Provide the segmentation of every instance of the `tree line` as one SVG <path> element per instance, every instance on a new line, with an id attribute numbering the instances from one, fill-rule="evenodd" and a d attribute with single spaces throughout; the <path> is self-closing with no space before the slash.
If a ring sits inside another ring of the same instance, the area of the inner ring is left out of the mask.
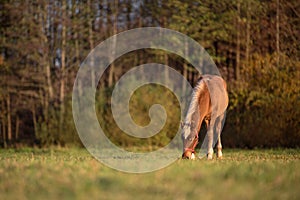
<path id="1" fill-rule="evenodd" d="M 81 145 L 72 121 L 71 101 L 73 84 L 79 67 L 90 51 L 102 41 L 113 35 L 130 29 L 142 27 L 164 27 L 186 34 L 201 44 L 211 56 L 228 84 L 230 103 L 223 135 L 224 146 L 249 148 L 258 147 L 276 147 L 280 146 L 293 147 L 299 146 L 300 132 L 300 82 L 300 44 L 300 3 L 295 0 L 286 1 L 278 0 L 267 1 L 263 0 L 226 0 L 222 1 L 208 0 L 181 1 L 177 0 L 54 0 L 22 1 L 4 0 L 0 2 L 0 127 L 0 144 L 3 148 L 24 145 Z M 141 141 L 125 136 L 118 140 L 116 134 L 122 135 L 121 131 L 117 129 L 111 115 L 109 97 L 117 80 L 132 66 L 153 62 L 169 65 L 181 73 L 193 84 L 198 75 L 193 67 L 182 58 L 159 50 L 144 49 L 129 53 L 112 63 L 98 85 L 98 117 L 108 133 L 111 133 L 117 144 L 125 146 L 140 145 L 161 145 L 173 136 L 166 133 L 167 129 L 176 130 L 177 117 L 170 122 L 170 126 L 155 138 Z M 137 92 L 132 105 L 139 106 L 143 92 Z M 148 122 L 147 115 L 136 113 L 141 124 Z M 149 94 L 154 93 L 151 89 L 147 89 Z M 179 112 L 175 111 L 169 115 L 175 115 Z"/>

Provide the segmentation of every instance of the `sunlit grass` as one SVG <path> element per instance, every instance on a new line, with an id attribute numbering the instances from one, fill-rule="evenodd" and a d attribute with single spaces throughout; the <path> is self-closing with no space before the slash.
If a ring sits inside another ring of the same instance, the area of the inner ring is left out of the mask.
<path id="1" fill-rule="evenodd" d="M 192 161 L 179 159 L 168 167 L 159 171 L 143 174 L 127 174 L 108 168 L 96 160 L 84 149 L 23 149 L 21 150 L 0 150 L 0 199 L 89 199 L 217 199 L 300 199 L 300 193 L 298 188 L 300 184 L 300 150 L 287 149 L 279 150 L 224 150 L 224 159 L 220 160 L 215 159 L 211 161 L 203 160 Z"/>

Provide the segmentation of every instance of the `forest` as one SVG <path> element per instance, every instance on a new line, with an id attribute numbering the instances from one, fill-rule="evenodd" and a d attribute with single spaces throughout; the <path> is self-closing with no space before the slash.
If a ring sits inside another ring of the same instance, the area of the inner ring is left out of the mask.
<path id="1" fill-rule="evenodd" d="M 226 0 L 222 1 L 210 0 L 74 0 L 21 0 L 1 0 L 0 5 L 0 148 L 17 148 L 27 146 L 45 147 L 50 146 L 82 146 L 74 125 L 72 113 L 72 91 L 77 72 L 82 62 L 95 47 L 107 38 L 130 29 L 145 27 L 161 27 L 171 29 L 187 35 L 204 47 L 216 64 L 222 76 L 227 82 L 229 97 L 229 104 L 225 126 L 222 134 L 223 146 L 227 148 L 271 148 L 286 147 L 293 148 L 300 147 L 300 1 L 296 0 Z M 159 63 L 167 65 L 178 71 L 193 85 L 199 74 L 191 64 L 178 56 L 159 50 L 144 49 L 131 52 L 119 58 L 111 64 L 98 84 L 96 105 L 99 122 L 113 142 L 125 148 L 142 147 L 148 150 L 154 147 L 164 146 L 173 137 L 172 133 L 178 128 L 180 113 L 175 100 L 168 110 L 168 122 L 160 133 L 149 139 L 137 139 L 122 133 L 113 120 L 110 108 L 110 98 L 115 84 L 123 74 L 135 66 L 147 63 Z M 159 102 L 165 102 L 173 95 L 167 91 L 162 98 L 156 92 L 165 88 L 146 87 L 142 90 L 137 90 L 132 97 L 130 106 L 134 120 L 141 125 L 149 123 L 148 109 L 152 101 L 159 98 Z M 146 93 L 149 98 L 145 99 Z"/>

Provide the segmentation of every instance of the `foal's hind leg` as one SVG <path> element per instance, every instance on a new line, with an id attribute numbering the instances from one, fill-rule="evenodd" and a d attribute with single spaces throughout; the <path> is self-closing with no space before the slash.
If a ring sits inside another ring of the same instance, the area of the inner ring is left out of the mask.
<path id="1" fill-rule="evenodd" d="M 222 150 L 221 139 L 220 134 L 218 138 L 217 151 L 217 158 L 221 159 L 222 157 Z"/>
<path id="2" fill-rule="evenodd" d="M 217 153 L 217 158 L 222 158 L 222 150 L 221 137 L 221 133 L 225 117 L 225 113 L 223 114 L 222 115 L 218 117 L 216 127 L 216 131 L 218 135 Z"/>
<path id="3" fill-rule="evenodd" d="M 208 138 L 207 155 L 207 159 L 212 159 L 213 157 L 213 148 L 217 141 L 218 139 L 217 150 L 217 158 L 222 158 L 222 152 L 221 137 L 220 137 L 224 120 L 225 118 L 225 113 L 216 118 L 212 116 L 210 121 L 208 130 L 207 134 Z"/>

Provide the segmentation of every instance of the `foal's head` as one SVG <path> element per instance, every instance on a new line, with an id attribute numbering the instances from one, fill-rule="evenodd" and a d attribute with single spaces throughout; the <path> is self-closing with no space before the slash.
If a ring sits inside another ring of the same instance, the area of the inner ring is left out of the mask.
<path id="1" fill-rule="evenodd" d="M 183 147 L 183 151 L 182 158 L 186 159 L 184 158 L 190 159 L 192 155 L 192 153 L 195 153 L 195 148 L 198 143 L 198 133 L 196 125 L 194 122 L 190 122 L 192 123 L 183 123 L 182 126 L 182 133 Z"/>

